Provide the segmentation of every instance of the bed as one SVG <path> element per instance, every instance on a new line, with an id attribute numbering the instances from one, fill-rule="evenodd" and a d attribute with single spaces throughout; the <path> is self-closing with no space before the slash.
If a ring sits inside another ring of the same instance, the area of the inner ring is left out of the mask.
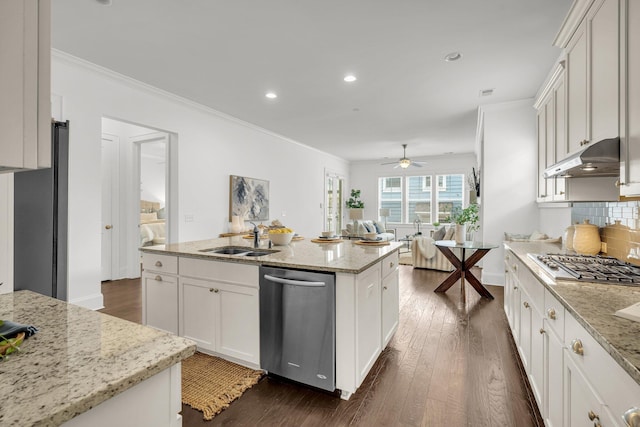
<path id="1" fill-rule="evenodd" d="M 154 202 L 141 200 L 140 205 L 140 246 L 148 246 L 162 244 L 166 244 L 166 222 L 164 216 L 164 208 L 161 208 L 159 202 Z"/>

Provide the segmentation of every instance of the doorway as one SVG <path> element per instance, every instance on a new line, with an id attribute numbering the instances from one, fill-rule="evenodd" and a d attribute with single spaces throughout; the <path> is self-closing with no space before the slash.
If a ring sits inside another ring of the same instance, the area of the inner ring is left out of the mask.
<path id="1" fill-rule="evenodd" d="M 140 277 L 140 247 L 171 242 L 177 235 L 177 222 L 172 220 L 177 216 L 177 135 L 172 133 L 116 119 L 103 117 L 102 122 L 103 137 L 102 166 L 102 280 L 114 280 Z"/>
<path id="2" fill-rule="evenodd" d="M 342 235 L 344 195 L 345 178 L 335 173 L 326 171 L 325 174 L 325 218 L 324 231 L 333 231 L 335 235 Z"/>

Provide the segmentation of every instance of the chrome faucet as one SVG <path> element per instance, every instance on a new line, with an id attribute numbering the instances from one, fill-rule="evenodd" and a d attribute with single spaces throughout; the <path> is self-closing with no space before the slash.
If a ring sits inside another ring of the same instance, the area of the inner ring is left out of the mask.
<path id="1" fill-rule="evenodd" d="M 254 226 L 253 231 L 253 244 L 254 248 L 259 248 L 260 239 L 259 236 L 260 231 L 259 230 L 256 224 L 252 222 L 249 222 Z"/>

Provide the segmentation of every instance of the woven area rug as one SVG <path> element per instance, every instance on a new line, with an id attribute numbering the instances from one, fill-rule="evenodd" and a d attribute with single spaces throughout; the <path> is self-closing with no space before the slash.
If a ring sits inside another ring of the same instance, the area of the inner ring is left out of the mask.
<path id="1" fill-rule="evenodd" d="M 194 355 L 182 361 L 182 402 L 203 413 L 205 420 L 210 420 L 216 415 L 228 407 L 230 403 L 239 397 L 248 389 L 257 384 L 263 374 L 262 372 L 241 366 L 216 357 L 197 352 Z"/>

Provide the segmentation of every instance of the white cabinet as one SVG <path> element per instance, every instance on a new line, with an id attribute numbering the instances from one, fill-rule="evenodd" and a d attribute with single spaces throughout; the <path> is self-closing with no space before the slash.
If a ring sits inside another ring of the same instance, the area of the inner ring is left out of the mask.
<path id="1" fill-rule="evenodd" d="M 598 420 L 602 426 L 622 426 L 621 415 L 628 409 L 638 405 L 640 401 L 640 387 L 591 335 L 570 312 L 566 310 L 552 294 L 510 250 L 504 256 L 507 269 L 507 286 L 512 285 L 510 290 L 505 289 L 505 309 L 517 348 L 546 427 L 595 425 Z M 520 298 L 515 298 L 516 292 Z"/>
<path id="2" fill-rule="evenodd" d="M 370 268 L 356 277 L 356 330 L 357 344 L 356 348 L 357 372 L 357 376 L 358 384 L 362 382 L 380 354 L 382 350 L 382 342 L 381 338 L 382 334 L 381 295 L 381 268 L 379 263 L 375 266 Z"/>
<path id="3" fill-rule="evenodd" d="M 254 367 L 260 364 L 259 349 L 259 303 L 258 266 L 185 258 L 179 258 L 180 282 L 180 335 L 195 340 L 201 350 L 221 355 Z"/>
<path id="4" fill-rule="evenodd" d="M 142 258 L 143 262 L 142 285 L 142 323 L 178 335 L 178 306 L 179 305 L 177 267 L 177 257 L 173 256 L 144 253 Z"/>
<path id="5" fill-rule="evenodd" d="M 567 47 L 567 69 L 568 135 L 569 153 L 580 149 L 584 144 L 618 136 L 619 74 L 619 0 L 596 0 L 591 6 L 586 16 L 573 35 Z"/>
<path id="6" fill-rule="evenodd" d="M 564 178 L 556 178 L 544 179 L 543 174 L 544 170 L 566 156 L 568 149 L 566 131 L 566 96 L 564 61 L 561 61 L 554 70 L 547 84 L 535 104 L 537 111 L 538 131 L 538 202 L 565 201 L 565 183 Z"/>
<path id="7" fill-rule="evenodd" d="M 20 1 L 2 0 L 0 4 L 0 89 L 0 115 L 5 123 L 0 141 L 0 172 L 49 167 L 51 160 L 51 106 L 50 102 L 51 90 L 50 76 L 51 34 L 51 7 L 50 0 L 24 0 Z"/>
<path id="8" fill-rule="evenodd" d="M 621 168 L 620 181 L 625 184 L 620 187 L 620 196 L 640 196 L 640 3 L 634 0 L 621 0 L 623 10 L 621 14 L 623 21 L 621 28 L 622 54 L 622 65 L 620 89 L 621 99 L 620 107 L 621 111 L 620 133 L 621 139 Z"/>
<path id="9" fill-rule="evenodd" d="M 398 253 L 396 252 L 389 256 L 382 261 L 382 348 L 386 347 L 396 331 L 399 323 L 399 281 L 398 258 Z"/>
<path id="10" fill-rule="evenodd" d="M 143 302 L 142 323 L 171 333 L 177 335 L 178 331 L 178 281 L 176 275 L 169 275 L 151 271 L 144 271 L 142 275 L 142 296 Z"/>
<path id="11" fill-rule="evenodd" d="M 0 175 L 0 294 L 13 292 L 13 203 L 9 202 L 13 200 L 13 174 Z"/>

